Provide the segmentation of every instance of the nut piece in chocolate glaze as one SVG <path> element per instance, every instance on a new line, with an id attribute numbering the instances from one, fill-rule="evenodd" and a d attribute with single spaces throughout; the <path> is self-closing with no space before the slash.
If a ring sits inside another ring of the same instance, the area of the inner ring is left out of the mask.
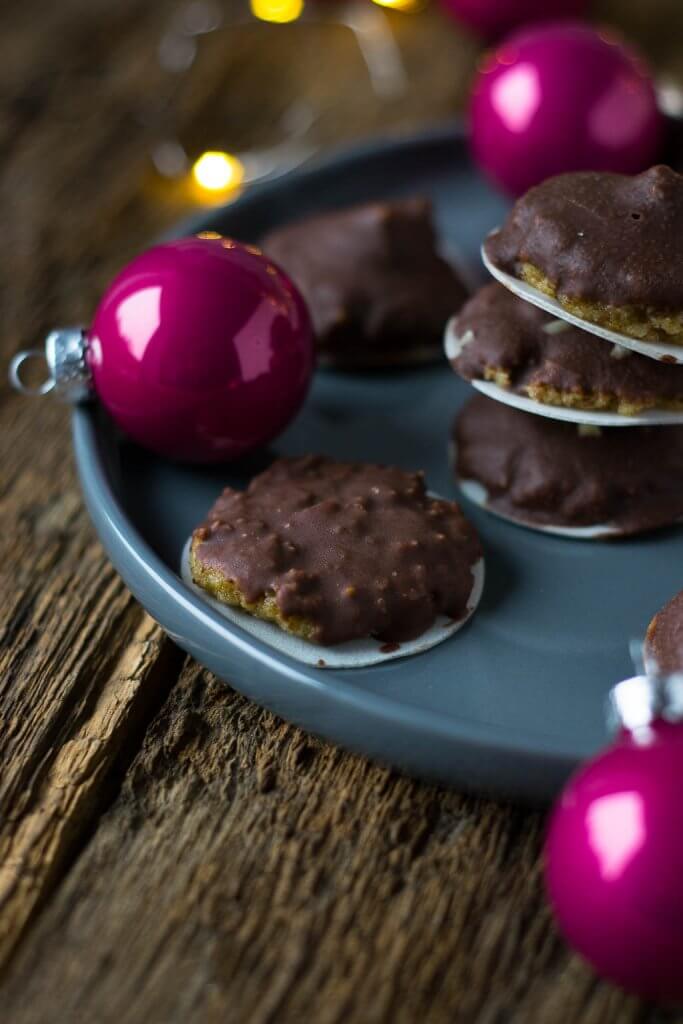
<path id="1" fill-rule="evenodd" d="M 460 308 L 468 293 L 454 269 L 439 254 L 428 200 L 417 198 L 405 200 L 365 204 L 313 217 L 276 229 L 261 241 L 267 255 L 291 276 L 304 296 L 312 317 L 320 362 L 342 368 L 379 367 L 422 362 L 440 357 L 443 331 L 448 318 Z"/>

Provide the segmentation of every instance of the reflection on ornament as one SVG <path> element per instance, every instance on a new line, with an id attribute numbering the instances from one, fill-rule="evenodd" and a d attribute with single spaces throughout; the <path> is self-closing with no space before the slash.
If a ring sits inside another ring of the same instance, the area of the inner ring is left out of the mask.
<path id="1" fill-rule="evenodd" d="M 492 102 L 501 119 L 509 130 L 516 133 L 526 130 L 536 113 L 541 101 L 541 90 L 538 72 L 532 63 L 520 63 L 507 74 L 497 79 L 492 88 Z"/>
<path id="2" fill-rule="evenodd" d="M 590 847 L 597 860 L 599 871 L 604 881 L 609 882 L 619 878 L 640 850 L 646 838 L 646 828 L 644 822 L 643 802 L 640 793 L 632 791 L 609 793 L 595 800 L 588 810 L 586 816 L 587 836 Z"/>

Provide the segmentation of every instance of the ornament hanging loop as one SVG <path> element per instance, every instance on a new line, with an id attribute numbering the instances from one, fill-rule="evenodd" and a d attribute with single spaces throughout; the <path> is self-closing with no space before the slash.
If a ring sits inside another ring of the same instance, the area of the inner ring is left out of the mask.
<path id="1" fill-rule="evenodd" d="M 14 356 L 10 363 L 8 373 L 10 385 L 21 394 L 34 397 L 44 395 L 52 391 L 55 386 L 55 380 L 48 368 L 48 376 L 38 385 L 31 385 L 22 379 L 21 372 L 23 365 L 34 359 L 39 359 L 46 362 L 44 350 L 35 348 L 21 351 Z"/>
<path id="2" fill-rule="evenodd" d="M 91 395 L 91 375 L 86 359 L 88 341 L 85 330 L 79 326 L 54 330 L 47 336 L 43 350 L 35 348 L 22 351 L 15 355 L 9 366 L 9 380 L 12 387 L 22 394 L 32 396 L 41 396 L 53 391 L 62 400 L 71 403 L 83 401 Z M 30 385 L 22 378 L 22 369 L 28 361 L 34 359 L 43 359 L 47 367 L 48 375 L 40 385 Z"/>

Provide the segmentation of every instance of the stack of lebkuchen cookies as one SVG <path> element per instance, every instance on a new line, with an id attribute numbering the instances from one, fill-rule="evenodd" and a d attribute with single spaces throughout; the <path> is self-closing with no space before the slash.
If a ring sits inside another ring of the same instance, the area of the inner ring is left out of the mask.
<path id="1" fill-rule="evenodd" d="M 656 166 L 636 177 L 600 172 L 571 173 L 545 180 L 516 202 L 503 226 L 486 238 L 484 260 L 498 280 L 479 289 L 447 327 L 446 352 L 455 372 L 487 394 L 477 394 L 463 407 L 454 425 L 455 470 L 464 490 L 490 510 L 525 525 L 571 535 L 597 537 L 631 534 L 683 521 L 683 177 L 666 166 Z"/>

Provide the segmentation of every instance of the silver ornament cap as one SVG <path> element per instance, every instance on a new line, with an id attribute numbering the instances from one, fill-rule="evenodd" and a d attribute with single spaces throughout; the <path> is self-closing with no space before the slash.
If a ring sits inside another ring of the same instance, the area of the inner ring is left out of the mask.
<path id="1" fill-rule="evenodd" d="M 657 720 L 672 722 L 683 722 L 683 674 L 663 676 L 648 672 L 648 674 L 634 676 L 619 683 L 611 690 L 608 699 L 608 723 L 614 731 L 622 727 L 631 732 L 648 727 Z"/>
<path id="2" fill-rule="evenodd" d="M 92 396 L 92 379 L 86 358 L 88 343 L 86 331 L 81 327 L 68 327 L 54 330 L 47 336 L 43 350 L 39 349 L 30 349 L 19 352 L 12 360 L 9 369 L 9 378 L 11 386 L 24 395 L 40 396 L 53 391 L 58 398 L 68 403 L 78 403 Z M 38 385 L 30 385 L 22 379 L 22 368 L 31 359 L 41 359 L 46 363 L 47 375 L 44 381 Z"/>

